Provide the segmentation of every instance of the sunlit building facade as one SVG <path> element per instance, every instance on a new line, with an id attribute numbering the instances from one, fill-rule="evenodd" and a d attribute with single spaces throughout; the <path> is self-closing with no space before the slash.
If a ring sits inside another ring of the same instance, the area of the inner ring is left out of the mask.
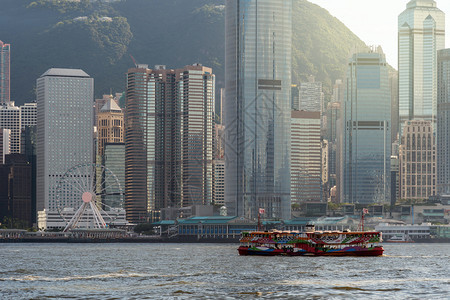
<path id="1" fill-rule="evenodd" d="M 292 111 L 291 128 L 291 198 L 292 202 L 297 204 L 308 201 L 322 201 L 322 196 L 321 180 L 322 174 L 322 158 L 321 129 L 320 112 L 298 111 Z"/>
<path id="2" fill-rule="evenodd" d="M 225 199 L 228 215 L 243 216 L 253 219 L 257 218 L 260 207 L 265 210 L 264 218 L 280 218 L 289 219 L 291 215 L 290 186 L 290 131 L 291 109 L 291 57 L 292 35 L 292 0 L 226 0 L 226 39 L 225 86 L 226 90 L 225 115 L 226 140 L 225 145 L 226 164 L 225 177 Z"/>
<path id="3" fill-rule="evenodd" d="M 210 68 L 199 65 L 193 65 L 178 69 L 167 69 L 163 66 L 156 66 L 154 70 L 144 66 L 128 70 L 128 77 L 125 146 L 126 181 L 125 181 L 127 220 L 135 222 L 142 222 L 155 217 L 162 208 L 212 204 L 213 157 L 215 85 L 215 76 Z"/>
<path id="4" fill-rule="evenodd" d="M 323 112 L 325 108 L 323 107 L 324 103 L 324 94 L 322 90 L 322 82 L 316 82 L 314 76 L 310 75 L 308 78 L 308 82 L 302 82 L 298 85 L 299 93 L 299 102 L 297 110 L 310 111 L 318 111 Z"/>
<path id="5" fill-rule="evenodd" d="M 0 39 L 0 104 L 10 104 L 10 53 L 11 49 L 10 44 L 3 43 Z"/>
<path id="6" fill-rule="evenodd" d="M 433 128 L 431 121 L 419 120 L 414 120 L 405 122 L 399 149 L 400 177 L 400 198 L 406 200 L 424 200 L 433 195 L 436 195 L 436 157 L 435 138 L 433 132 Z"/>
<path id="7" fill-rule="evenodd" d="M 116 101 L 110 98 L 103 106 L 100 110 L 97 115 L 98 149 L 98 154 L 100 157 L 104 154 L 105 144 L 108 143 L 123 143 L 124 139 L 124 117 L 121 108 L 117 105 Z"/>
<path id="8" fill-rule="evenodd" d="M 399 52 L 398 56 L 399 84 L 399 110 L 400 136 L 402 131 L 402 127 L 407 120 L 419 119 L 432 121 L 433 127 L 435 127 L 437 110 L 437 51 L 445 47 L 445 15 L 441 10 L 437 8 L 436 1 L 432 0 L 412 0 L 408 2 L 406 10 L 401 13 L 398 18 L 398 40 Z"/>
<path id="9" fill-rule="evenodd" d="M 341 117 L 342 134 L 341 141 L 341 171 L 343 177 L 340 181 L 341 202 L 370 204 L 371 203 L 382 203 L 390 201 L 390 167 L 391 145 L 391 128 L 390 124 L 391 118 L 391 97 L 388 79 L 388 69 L 385 57 L 380 48 L 364 53 L 358 53 L 353 55 L 349 62 L 347 74 L 347 87 L 345 93 L 345 99 L 342 104 Z"/>

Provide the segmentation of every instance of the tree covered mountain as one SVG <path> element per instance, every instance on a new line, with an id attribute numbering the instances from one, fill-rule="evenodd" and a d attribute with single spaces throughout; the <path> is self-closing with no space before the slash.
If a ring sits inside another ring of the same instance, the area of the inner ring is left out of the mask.
<path id="1" fill-rule="evenodd" d="M 151 65 L 164 64 L 173 69 L 197 62 L 213 68 L 216 77 L 217 89 L 224 86 L 224 0 L 123 0 L 119 1 L 81 0 L 2 0 L 0 15 L 0 40 L 11 45 L 11 81 L 12 99 L 18 104 L 35 99 L 35 80 L 50 67 L 82 68 L 95 79 L 96 97 L 111 90 L 119 92 L 125 89 L 125 72 L 134 65 L 131 56 L 138 62 Z M 344 76 L 348 57 L 354 47 L 365 47 L 364 43 L 338 20 L 330 15 L 327 11 L 305 0 L 294 0 L 293 19 L 293 83 L 305 80 L 309 74 L 316 75 L 316 80 L 324 82 L 324 86 L 329 89 L 333 81 Z"/>

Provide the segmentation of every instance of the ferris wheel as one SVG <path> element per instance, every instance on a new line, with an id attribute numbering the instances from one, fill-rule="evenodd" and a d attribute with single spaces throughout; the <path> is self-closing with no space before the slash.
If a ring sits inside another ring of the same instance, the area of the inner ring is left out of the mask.
<path id="1" fill-rule="evenodd" d="M 113 222 L 117 216 L 117 209 L 121 209 L 123 204 L 123 192 L 119 181 L 115 174 L 103 165 L 93 164 L 82 164 L 71 168 L 62 176 L 58 183 L 56 190 L 56 199 L 58 212 L 62 218 L 67 224 L 63 231 L 65 232 L 74 228 L 107 228 L 109 223 Z"/>

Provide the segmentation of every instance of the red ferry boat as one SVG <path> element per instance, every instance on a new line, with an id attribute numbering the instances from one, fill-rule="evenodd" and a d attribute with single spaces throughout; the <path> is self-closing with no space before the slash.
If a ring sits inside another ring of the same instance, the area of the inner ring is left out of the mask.
<path id="1" fill-rule="evenodd" d="M 278 255 L 299 256 L 303 255 L 320 256 L 379 256 L 383 255 L 384 248 L 378 244 L 382 242 L 382 236 L 381 232 L 369 231 L 316 231 L 313 225 L 307 225 L 306 232 L 302 233 L 293 231 L 289 232 L 283 231 L 260 231 L 242 232 L 240 240 L 241 245 L 238 249 L 239 255 L 260 255 L 273 256 Z"/>

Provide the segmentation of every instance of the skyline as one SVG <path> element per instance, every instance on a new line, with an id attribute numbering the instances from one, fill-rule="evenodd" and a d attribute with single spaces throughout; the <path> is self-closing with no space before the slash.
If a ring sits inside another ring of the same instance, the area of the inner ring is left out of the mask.
<path id="1" fill-rule="evenodd" d="M 410 0 L 377 0 L 378 7 L 371 7 L 371 14 L 362 13 L 368 8 L 367 4 L 373 2 L 368 0 L 341 0 L 337 1 L 323 0 L 307 0 L 310 2 L 318 5 L 327 10 L 330 14 L 338 19 L 343 23 L 356 35 L 364 42 L 368 45 L 380 45 L 385 53 L 387 62 L 396 69 L 398 69 L 398 48 L 397 44 L 398 30 L 398 16 L 406 9 L 406 5 Z M 446 15 L 450 15 L 450 1 L 439 0 L 435 0 L 439 9 L 443 11 Z M 446 22 L 446 31 L 446 48 L 450 48 L 450 22 Z M 385 16 L 382 23 L 380 21 L 380 16 L 385 12 Z M 386 11 L 386 7 L 391 8 Z"/>

